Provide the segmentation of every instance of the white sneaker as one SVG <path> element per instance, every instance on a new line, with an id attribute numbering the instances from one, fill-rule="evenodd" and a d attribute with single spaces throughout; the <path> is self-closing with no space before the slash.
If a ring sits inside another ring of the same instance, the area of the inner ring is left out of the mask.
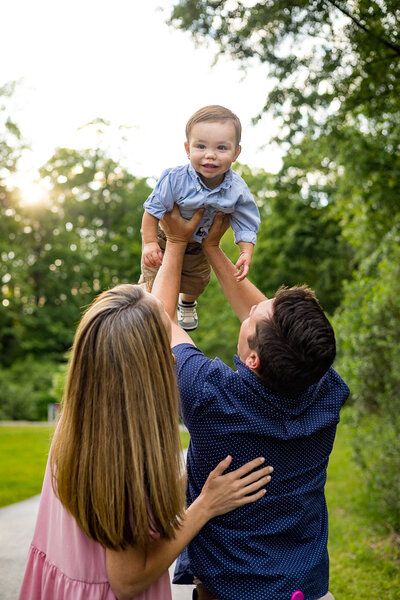
<path id="1" fill-rule="evenodd" d="M 196 308 L 198 302 L 187 303 L 182 301 L 180 295 L 177 309 L 178 321 L 178 325 L 184 329 L 188 331 L 195 330 L 198 326 L 198 320 Z"/>

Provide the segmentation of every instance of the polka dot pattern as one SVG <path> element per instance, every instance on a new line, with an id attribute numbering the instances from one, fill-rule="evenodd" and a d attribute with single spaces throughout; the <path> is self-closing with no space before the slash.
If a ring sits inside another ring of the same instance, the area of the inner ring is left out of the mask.
<path id="1" fill-rule="evenodd" d="M 189 506 L 199 494 L 210 471 L 229 454 L 233 457 L 231 470 L 260 455 L 275 468 L 266 494 L 261 500 L 214 519 L 205 526 L 178 560 L 174 583 L 191 583 L 194 574 L 221 600 L 289 600 L 293 590 L 302 589 L 307 600 L 319 598 L 328 592 L 329 576 L 329 561 L 327 549 L 328 519 L 324 491 L 328 461 L 332 449 L 341 407 L 349 395 L 349 389 L 332 367 L 318 383 L 298 395 L 280 396 L 261 384 L 257 378 L 238 358 L 234 358 L 236 371 L 232 370 L 219 359 L 210 360 L 197 348 L 188 344 L 180 344 L 174 348 L 177 364 L 177 374 L 182 403 L 183 418 L 191 437 L 187 458 L 188 483 L 187 498 Z"/>

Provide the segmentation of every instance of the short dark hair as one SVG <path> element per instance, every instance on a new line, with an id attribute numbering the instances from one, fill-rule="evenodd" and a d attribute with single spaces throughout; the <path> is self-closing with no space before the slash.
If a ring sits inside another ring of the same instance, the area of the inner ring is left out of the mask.
<path id="1" fill-rule="evenodd" d="M 279 393 L 288 394 L 295 394 L 303 391 L 311 385 L 319 381 L 333 363 L 336 352 L 336 347 L 334 331 L 322 309 L 313 291 L 306 286 L 296 286 L 291 288 L 281 287 L 274 296 L 272 317 L 258 321 L 254 335 L 249 337 L 248 341 L 249 347 L 257 352 L 260 360 L 260 365 L 257 374 L 263 383 Z"/>

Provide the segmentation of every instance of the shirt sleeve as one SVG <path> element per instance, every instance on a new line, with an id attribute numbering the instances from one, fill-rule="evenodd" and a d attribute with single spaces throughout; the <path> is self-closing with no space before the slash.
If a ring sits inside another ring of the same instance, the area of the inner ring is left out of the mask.
<path id="1" fill-rule="evenodd" d="M 171 211 L 176 200 L 177 196 L 175 189 L 176 178 L 172 169 L 168 169 L 163 172 L 152 193 L 144 203 L 144 209 L 150 214 L 160 220 L 164 213 Z"/>
<path id="2" fill-rule="evenodd" d="M 235 206 L 235 211 L 230 215 L 231 226 L 234 233 L 235 241 L 236 245 L 240 241 L 249 242 L 255 245 L 260 222 L 260 218 L 259 211 L 254 199 L 246 184 Z"/>
<path id="3" fill-rule="evenodd" d="M 181 415 L 186 426 L 188 427 L 195 413 L 196 409 L 202 402 L 204 395 L 204 389 L 213 360 L 207 358 L 198 348 L 190 344 L 179 344 L 172 349 L 176 358 L 176 372 L 181 402 Z"/>

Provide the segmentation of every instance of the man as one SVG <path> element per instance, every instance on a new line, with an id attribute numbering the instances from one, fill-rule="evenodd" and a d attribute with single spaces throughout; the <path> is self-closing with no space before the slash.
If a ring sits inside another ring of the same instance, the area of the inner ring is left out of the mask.
<path id="1" fill-rule="evenodd" d="M 279 290 L 273 299 L 267 299 L 249 280 L 237 281 L 235 267 L 218 246 L 227 225 L 224 217 L 217 215 L 209 235 L 203 242 L 203 250 L 215 273 L 229 303 L 241 322 L 234 371 L 217 358 L 211 361 L 195 346 L 187 333 L 178 327 L 175 316 L 182 259 L 186 243 L 201 216 L 200 210 L 191 221 L 183 220 L 175 209 L 162 220 L 168 240 L 162 266 L 152 292 L 161 299 L 172 321 L 172 343 L 182 404 L 182 415 L 191 437 L 187 459 L 187 500 L 189 505 L 197 497 L 209 471 L 227 454 L 233 455 L 233 467 L 261 454 L 274 469 L 272 480 L 264 497 L 258 502 L 212 520 L 189 545 L 178 563 L 174 581 L 186 584 L 198 580 L 197 598 L 226 600 L 289 600 L 293 591 L 301 589 L 308 600 L 333 598 L 329 591 L 329 561 L 327 549 L 328 524 L 324 487 L 329 456 L 332 449 L 341 407 L 349 395 L 348 387 L 331 367 L 335 356 L 335 340 L 333 330 L 311 290 L 304 287 Z"/>

